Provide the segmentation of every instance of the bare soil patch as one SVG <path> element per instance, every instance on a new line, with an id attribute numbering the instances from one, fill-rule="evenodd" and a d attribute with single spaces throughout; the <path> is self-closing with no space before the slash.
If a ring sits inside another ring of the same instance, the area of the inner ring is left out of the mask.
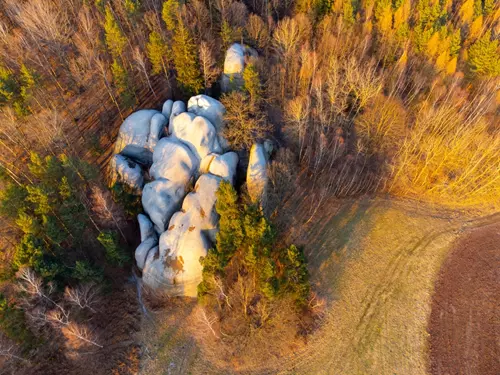
<path id="1" fill-rule="evenodd" d="M 436 286 L 429 325 L 430 339 L 430 361 L 431 373 L 437 375 L 471 374 L 492 375 L 499 374 L 500 366 L 500 224 L 496 224 L 480 228 L 460 238 L 454 246 L 453 250 L 441 269 Z"/>

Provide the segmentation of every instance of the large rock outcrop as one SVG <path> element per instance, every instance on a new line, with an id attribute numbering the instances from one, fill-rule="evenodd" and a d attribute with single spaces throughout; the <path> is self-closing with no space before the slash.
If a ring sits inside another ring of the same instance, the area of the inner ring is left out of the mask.
<path id="1" fill-rule="evenodd" d="M 149 183 L 144 186 L 142 194 L 142 203 L 144 210 L 149 216 L 154 225 L 157 232 L 161 233 L 165 230 L 170 219 L 174 212 L 178 209 L 183 198 L 184 197 L 187 186 L 171 180 L 160 178 Z"/>
<path id="2" fill-rule="evenodd" d="M 247 187 L 250 198 L 252 202 L 264 205 L 265 203 L 266 190 L 268 181 L 267 169 L 268 155 L 263 144 L 254 144 L 250 150 L 249 161 L 247 172 Z"/>
<path id="3" fill-rule="evenodd" d="M 196 183 L 194 191 L 188 194 L 182 203 L 182 209 L 174 214 L 171 219 L 167 230 L 160 235 L 158 252 L 150 252 L 145 262 L 143 273 L 145 283 L 156 288 L 161 286 L 167 289 L 173 295 L 196 296 L 197 291 L 196 287 L 202 279 L 202 269 L 199 259 L 205 256 L 211 244 L 215 243 L 218 221 L 218 216 L 215 208 L 216 200 L 216 193 L 223 178 L 209 173 L 201 176 Z M 237 161 L 229 166 L 235 168 L 228 173 L 223 172 L 229 176 L 234 176 Z M 136 252 L 141 250 L 141 261 L 143 249 L 138 248 Z M 233 160 L 232 156 L 224 159 Z"/>
<path id="4" fill-rule="evenodd" d="M 218 227 L 218 216 L 215 209 L 217 189 L 223 179 L 234 183 L 239 158 L 233 151 L 222 154 L 225 141 L 220 134 L 223 126 L 224 106 L 218 101 L 203 94 L 189 99 L 187 108 L 185 102 L 166 100 L 161 112 L 153 110 L 141 110 L 129 116 L 122 124 L 110 167 L 115 180 L 120 180 L 142 194 L 142 203 L 145 214 L 137 215 L 141 234 L 141 242 L 135 253 L 136 265 L 142 270 L 144 284 L 154 288 L 163 288 L 171 295 L 195 296 L 197 284 L 201 281 L 202 267 L 199 261 L 214 244 Z M 196 180 L 193 191 L 186 193 Z"/>
<path id="5" fill-rule="evenodd" d="M 229 48 L 226 53 L 223 73 L 221 79 L 221 87 L 223 92 L 240 89 L 244 85 L 243 77 L 243 73 L 245 66 L 248 62 L 250 60 L 257 57 L 257 52 L 252 48 L 238 43 L 234 43 Z"/>
<path id="6" fill-rule="evenodd" d="M 154 110 L 140 110 L 133 113 L 125 119 L 120 128 L 118 137 L 115 146 L 114 153 L 117 154 L 121 152 L 126 146 L 136 146 L 137 149 L 144 148 L 148 148 L 149 144 L 154 143 L 154 139 L 158 139 L 160 131 L 164 130 L 160 127 L 167 124 L 166 118 L 158 111 Z M 151 136 L 152 142 L 148 142 Z"/>

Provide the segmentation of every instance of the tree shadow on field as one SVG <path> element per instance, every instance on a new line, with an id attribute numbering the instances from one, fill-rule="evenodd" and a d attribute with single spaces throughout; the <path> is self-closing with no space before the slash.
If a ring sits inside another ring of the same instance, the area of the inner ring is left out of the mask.
<path id="1" fill-rule="evenodd" d="M 336 212 L 332 213 L 328 206 L 323 207 L 307 230 L 302 243 L 304 245 L 311 276 L 311 283 L 318 294 L 329 299 L 336 299 L 340 280 L 347 261 L 358 255 L 362 240 L 371 229 L 373 215 L 379 205 L 377 200 L 367 198 L 344 201 Z"/>

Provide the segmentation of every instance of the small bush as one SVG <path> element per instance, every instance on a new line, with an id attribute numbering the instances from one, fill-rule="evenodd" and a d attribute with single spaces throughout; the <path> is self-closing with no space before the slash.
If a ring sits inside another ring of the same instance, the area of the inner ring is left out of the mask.
<path id="1" fill-rule="evenodd" d="M 120 246 L 116 232 L 108 231 L 104 231 L 99 234 L 97 239 L 101 244 L 105 250 L 106 259 L 113 265 L 122 266 L 130 260 L 128 256 L 125 252 Z"/>

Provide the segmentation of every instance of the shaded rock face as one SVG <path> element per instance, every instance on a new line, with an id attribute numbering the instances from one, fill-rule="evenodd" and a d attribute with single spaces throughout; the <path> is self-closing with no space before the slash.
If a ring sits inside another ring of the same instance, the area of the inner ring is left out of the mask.
<path id="1" fill-rule="evenodd" d="M 215 209 L 217 189 L 224 179 L 232 183 L 235 179 L 238 157 L 234 152 L 223 153 L 221 132 L 225 108 L 219 101 L 204 95 L 198 95 L 188 100 L 187 111 L 185 102 L 167 100 L 162 107 L 162 112 L 151 110 L 141 110 L 129 116 L 122 124 L 110 167 L 115 179 L 120 180 L 142 193 L 143 214 L 138 215 L 142 243 L 136 248 L 135 257 L 137 265 L 143 272 L 143 282 L 153 288 L 162 288 L 172 295 L 196 296 L 197 286 L 201 280 L 202 267 L 199 260 L 215 242 L 219 219 Z M 194 188 L 188 193 L 195 180 Z M 151 180 L 145 181 L 148 176 Z"/>
<path id="2" fill-rule="evenodd" d="M 143 172 L 139 164 L 130 159 L 122 155 L 118 154 L 113 156 L 110 162 L 111 177 L 112 183 L 120 182 L 125 184 L 130 187 L 131 190 L 137 193 L 141 192 L 144 185 L 144 179 Z"/>

